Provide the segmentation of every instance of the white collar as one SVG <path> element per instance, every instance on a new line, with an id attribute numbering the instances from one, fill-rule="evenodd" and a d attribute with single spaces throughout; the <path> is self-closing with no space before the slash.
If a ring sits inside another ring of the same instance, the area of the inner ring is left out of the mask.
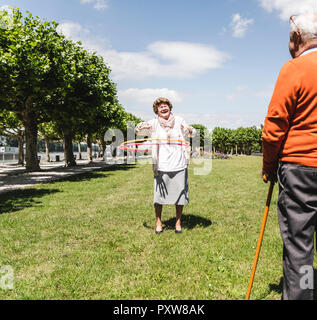
<path id="1" fill-rule="evenodd" d="M 309 49 L 303 52 L 300 56 L 303 56 L 312 52 L 317 51 L 317 47 L 316 47 Z"/>

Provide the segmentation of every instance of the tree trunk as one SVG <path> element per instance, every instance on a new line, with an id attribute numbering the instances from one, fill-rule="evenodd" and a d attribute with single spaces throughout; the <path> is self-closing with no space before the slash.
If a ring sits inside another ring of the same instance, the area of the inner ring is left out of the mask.
<path id="1" fill-rule="evenodd" d="M 24 143 L 23 135 L 22 131 L 19 131 L 18 140 L 19 156 L 18 165 L 24 166 L 24 151 L 23 147 Z"/>
<path id="2" fill-rule="evenodd" d="M 45 143 L 46 155 L 46 161 L 49 162 L 50 162 L 50 155 L 49 144 L 49 140 L 46 136 L 44 139 L 45 139 Z"/>
<path id="3" fill-rule="evenodd" d="M 102 140 L 101 144 L 102 146 L 102 155 L 104 160 L 106 160 L 106 149 L 107 145 L 105 141 Z"/>
<path id="4" fill-rule="evenodd" d="M 88 161 L 89 163 L 93 162 L 92 151 L 92 143 L 91 134 L 88 134 L 87 137 L 87 145 Z"/>
<path id="5" fill-rule="evenodd" d="M 98 143 L 98 158 L 102 157 L 101 156 L 101 145 L 99 141 Z"/>
<path id="6" fill-rule="evenodd" d="M 82 143 L 78 142 L 78 146 L 79 160 L 82 160 L 82 153 L 81 148 L 81 144 Z"/>
<path id="7" fill-rule="evenodd" d="M 23 124 L 25 129 L 25 134 L 26 152 L 25 156 L 26 164 L 26 171 L 31 172 L 39 171 L 40 168 L 37 156 L 37 138 L 38 128 L 36 119 L 34 114 L 31 108 L 31 103 L 30 99 L 27 99 L 24 110 L 22 113 Z"/>
<path id="8" fill-rule="evenodd" d="M 70 130 L 65 130 L 63 133 L 64 147 L 64 151 L 65 167 L 69 167 L 76 166 L 76 162 L 74 158 L 73 150 L 72 137 Z"/>

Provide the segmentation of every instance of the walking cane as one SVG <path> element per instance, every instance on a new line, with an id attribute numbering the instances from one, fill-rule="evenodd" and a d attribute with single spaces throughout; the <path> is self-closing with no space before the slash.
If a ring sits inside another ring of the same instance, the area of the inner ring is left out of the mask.
<path id="1" fill-rule="evenodd" d="M 251 275 L 249 282 L 247 293 L 245 300 L 249 300 L 250 295 L 252 287 L 256 269 L 260 252 L 264 233 L 265 228 L 269 210 L 271 200 L 274 186 L 274 181 L 273 183 L 271 180 L 268 194 L 265 208 L 264 213 L 260 234 L 257 246 L 256 253 L 253 264 Z"/>

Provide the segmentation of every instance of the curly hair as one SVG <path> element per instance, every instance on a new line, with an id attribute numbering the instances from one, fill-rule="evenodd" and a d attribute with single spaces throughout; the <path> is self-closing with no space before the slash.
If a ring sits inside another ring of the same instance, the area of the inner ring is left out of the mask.
<path id="1" fill-rule="evenodd" d="M 161 98 L 158 98 L 154 101 L 153 106 L 153 110 L 156 115 L 158 112 L 158 108 L 160 104 L 164 104 L 163 103 L 168 105 L 170 109 L 170 111 L 172 110 L 173 106 L 171 102 L 166 98 L 165 98 L 159 97 Z"/>

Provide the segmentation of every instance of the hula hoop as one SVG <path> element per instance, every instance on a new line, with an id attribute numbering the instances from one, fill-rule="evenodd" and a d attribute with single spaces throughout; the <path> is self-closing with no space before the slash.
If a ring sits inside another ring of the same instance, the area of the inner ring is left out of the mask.
<path id="1" fill-rule="evenodd" d="M 184 146 L 188 146 L 191 144 L 187 141 L 178 139 L 169 139 L 149 138 L 144 138 L 146 139 L 142 139 L 132 140 L 124 142 L 120 145 L 120 149 L 124 151 L 143 152 L 151 152 L 151 149 L 147 149 L 131 148 L 131 146 L 137 146 L 141 145 L 143 146 L 164 145 L 169 145 Z M 156 143 L 150 141 L 167 141 L 164 143 L 160 142 Z M 146 142 L 148 141 L 151 143 L 140 143 L 142 142 Z"/>

